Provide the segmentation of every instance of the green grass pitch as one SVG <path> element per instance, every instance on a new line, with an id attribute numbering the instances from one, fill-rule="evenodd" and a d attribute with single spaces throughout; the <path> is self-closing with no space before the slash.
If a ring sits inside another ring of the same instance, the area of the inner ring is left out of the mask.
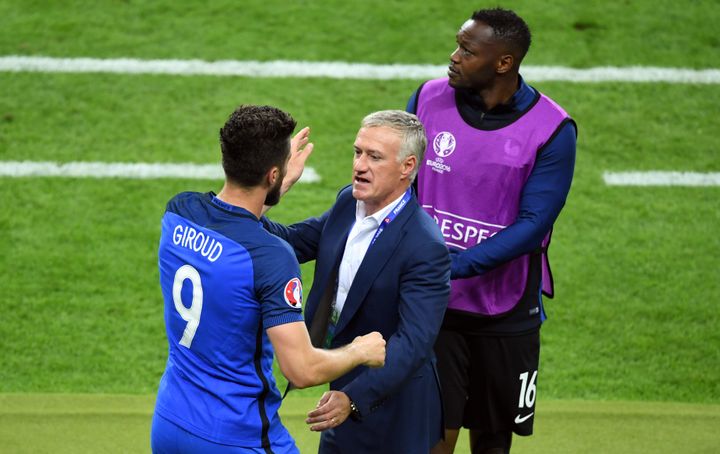
<path id="1" fill-rule="evenodd" d="M 720 129 L 720 85 L 541 82 L 528 81 L 566 107 L 579 125 L 577 165 L 569 200 L 555 227 L 551 256 L 558 295 L 545 303 L 550 317 L 543 329 L 536 436 L 514 442 L 519 452 L 712 452 L 717 449 L 720 396 L 720 236 L 720 187 L 607 187 L 601 172 L 635 170 L 720 171 L 716 134 Z M 159 223 L 166 201 L 177 192 L 219 190 L 221 181 L 39 178 L 0 178 L 0 431 L 0 452 L 146 452 L 152 401 L 167 353 L 156 264 Z M 0 72 L 0 160 L 219 163 L 218 129 L 235 106 L 242 103 L 272 104 L 292 112 L 301 126 L 310 125 L 316 150 L 309 163 L 321 175 L 322 182 L 296 186 L 270 214 L 285 223 L 320 213 L 349 180 L 353 138 L 362 117 L 374 109 L 401 108 L 421 80 L 262 79 L 241 77 L 23 73 Z M 473 9 L 497 4 L 429 0 L 188 2 L 6 0 L 0 3 L 0 54 L 68 57 L 225 60 L 289 60 L 444 64 L 454 47 L 454 34 Z M 535 36 L 526 65 L 720 68 L 720 46 L 714 18 L 720 17 L 720 3 L 714 0 L 606 2 L 541 1 L 500 1 L 526 18 Z M 294 392 L 282 412 L 303 453 L 313 451 L 318 440 L 301 421 L 323 388 Z M 302 267 L 305 288 L 312 283 L 312 266 Z"/>
<path id="2" fill-rule="evenodd" d="M 677 404 L 659 403 L 556 400 L 539 401 L 534 437 L 515 437 L 513 445 L 516 452 L 533 453 L 678 453 L 714 453 L 717 446 L 716 428 L 720 422 L 720 405 Z M 4 452 L 19 454 L 44 452 L 75 454 L 105 452 L 149 452 L 149 430 L 154 400 L 153 396 L 92 394 L 2 394 L 0 398 L 0 438 Z M 316 452 L 319 435 L 308 430 L 304 422 L 306 413 L 317 401 L 315 397 L 300 397 L 292 394 L 285 400 L 280 415 L 303 452 Z M 469 452 L 467 437 L 460 437 L 457 452 Z"/>

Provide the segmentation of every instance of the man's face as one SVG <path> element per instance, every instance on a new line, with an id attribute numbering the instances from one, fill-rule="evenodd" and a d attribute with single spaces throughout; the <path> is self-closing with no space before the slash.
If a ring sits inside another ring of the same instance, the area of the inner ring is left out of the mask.
<path id="1" fill-rule="evenodd" d="M 352 190 L 353 197 L 357 200 L 363 201 L 366 205 L 367 215 L 372 214 L 399 197 L 408 186 L 410 173 L 417 164 L 414 156 L 407 157 L 402 162 L 398 162 L 398 155 L 402 140 L 398 132 L 388 127 L 375 127 L 361 128 L 358 133 L 354 145 L 353 177 Z"/>
<path id="2" fill-rule="evenodd" d="M 457 47 L 450 57 L 450 63 L 448 69 L 449 85 L 455 88 L 468 88 L 476 91 L 491 87 L 496 77 L 496 66 L 503 52 L 501 45 L 493 39 L 493 30 L 485 24 L 471 19 L 463 24 L 456 36 Z"/>

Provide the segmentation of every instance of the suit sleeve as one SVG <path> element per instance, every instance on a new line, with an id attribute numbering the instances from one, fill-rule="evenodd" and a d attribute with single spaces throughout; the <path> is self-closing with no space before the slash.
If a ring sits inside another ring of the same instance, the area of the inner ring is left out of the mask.
<path id="1" fill-rule="evenodd" d="M 447 305 L 450 291 L 449 279 L 450 273 L 450 262 L 447 250 L 443 243 L 433 241 L 426 244 L 425 248 L 414 248 L 414 251 L 425 250 L 425 254 L 415 254 L 416 258 L 403 273 L 401 277 L 398 306 L 400 320 L 398 329 L 387 341 L 385 366 L 381 368 L 368 368 L 342 389 L 353 400 L 361 414 L 369 414 L 383 402 L 387 397 L 397 393 L 400 389 L 433 354 L 433 346 L 440 328 Z"/>
<path id="2" fill-rule="evenodd" d="M 340 190 L 336 200 L 336 204 L 320 216 L 309 218 L 305 220 L 288 226 L 278 223 L 272 221 L 263 215 L 260 220 L 266 230 L 278 237 L 288 242 L 295 252 L 298 262 L 303 263 L 316 259 L 321 235 L 327 221 L 341 197 L 346 194 L 350 186 L 348 185 Z"/>
<path id="3" fill-rule="evenodd" d="M 266 230 L 288 242 L 295 252 L 298 262 L 303 263 L 316 259 L 321 233 L 330 212 L 329 210 L 319 217 L 309 218 L 303 221 L 288 226 L 274 222 L 263 215 L 261 221 Z"/>

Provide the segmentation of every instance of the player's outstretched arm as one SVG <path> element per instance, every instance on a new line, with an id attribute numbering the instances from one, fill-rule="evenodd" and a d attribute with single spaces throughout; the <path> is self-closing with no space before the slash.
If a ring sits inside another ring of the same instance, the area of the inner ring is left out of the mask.
<path id="1" fill-rule="evenodd" d="M 274 348 L 281 371 L 292 384 L 299 388 L 304 388 L 317 385 L 331 381 L 345 374 L 357 366 L 364 365 L 371 367 L 380 367 L 384 365 L 385 359 L 385 341 L 380 333 L 374 332 L 355 338 L 352 343 L 337 349 L 329 350 L 313 348 L 304 322 L 292 322 L 267 329 L 268 336 Z"/>

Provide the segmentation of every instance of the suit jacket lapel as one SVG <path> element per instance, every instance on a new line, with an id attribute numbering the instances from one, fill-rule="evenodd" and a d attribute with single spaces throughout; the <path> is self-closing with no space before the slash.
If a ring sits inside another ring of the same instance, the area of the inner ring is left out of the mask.
<path id="1" fill-rule="evenodd" d="M 337 273 L 343 253 L 346 240 L 355 219 L 355 203 L 350 203 L 340 209 L 338 217 L 332 219 L 332 225 L 328 225 L 323 231 L 324 237 L 321 242 L 330 246 L 323 253 L 322 257 L 317 257 L 317 263 L 328 265 L 316 267 L 316 272 L 311 290 L 307 300 L 304 316 L 313 340 L 313 331 L 325 330 L 327 326 L 315 326 L 316 314 L 318 319 L 324 319 L 326 325 L 328 320 L 325 305 L 331 304 L 335 297 Z M 316 332 L 314 336 L 320 336 Z M 320 314 L 315 313 L 320 310 Z"/>
<path id="2" fill-rule="evenodd" d="M 336 335 L 346 326 L 360 306 L 379 273 L 392 255 L 405 234 L 405 225 L 417 207 L 417 200 L 413 197 L 408 204 L 385 229 L 373 244 L 369 248 L 354 278 L 335 330 Z"/>

